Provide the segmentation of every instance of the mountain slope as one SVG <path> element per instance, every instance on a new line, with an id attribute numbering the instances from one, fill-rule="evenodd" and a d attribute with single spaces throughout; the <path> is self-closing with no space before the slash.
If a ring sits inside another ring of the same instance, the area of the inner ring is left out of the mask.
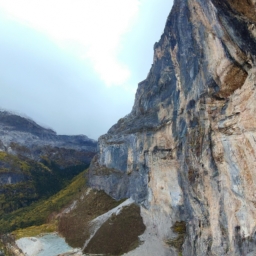
<path id="1" fill-rule="evenodd" d="M 21 255 L 14 240 L 24 237 L 33 237 L 45 233 L 53 232 L 57 231 L 64 236 L 69 245 L 76 247 L 80 247 L 79 254 L 84 247 L 85 253 L 90 253 L 95 254 L 100 248 L 104 248 L 107 254 L 115 255 L 119 255 L 137 247 L 140 243 L 138 236 L 144 232 L 145 226 L 140 215 L 140 208 L 131 201 L 133 200 L 117 201 L 108 196 L 102 191 L 96 191 L 87 187 L 84 177 L 86 170 L 74 178 L 70 184 L 56 194 L 45 200 L 41 200 L 27 207 L 23 208 L 4 216 L 0 220 L 0 231 L 7 232 L 14 231 L 8 236 L 1 236 L 5 247 L 9 252 L 11 243 L 13 248 L 17 248 L 15 255 Z M 122 233 L 126 233 L 126 239 L 123 239 Z M 33 239 L 27 239 L 33 244 Z M 72 252 L 64 255 L 74 255 Z M 109 235 L 105 238 L 106 233 Z"/>
<path id="2" fill-rule="evenodd" d="M 126 255 L 136 255 L 171 255 L 252 255 L 256 253 L 255 223 L 256 215 L 256 198 L 254 192 L 256 188 L 256 146 L 255 142 L 256 134 L 255 104 L 256 94 L 256 2 L 252 0 L 245 1 L 217 0 L 175 0 L 173 7 L 160 40 L 154 47 L 154 62 L 146 79 L 139 84 L 132 112 L 127 116 L 121 119 L 108 132 L 99 138 L 99 152 L 92 162 L 89 173 L 89 183 L 94 188 L 101 189 L 116 199 L 132 197 L 140 205 L 144 222 L 147 226 L 146 232 L 140 237 L 144 242 L 138 249 Z"/>
<path id="3" fill-rule="evenodd" d="M 7 214 L 19 208 L 27 206 L 40 199 L 48 197 L 56 193 L 69 183 L 71 179 L 86 168 L 87 168 L 97 149 L 97 143 L 84 135 L 74 136 L 57 135 L 54 131 L 42 127 L 31 120 L 6 111 L 0 111 L 0 214 Z"/>
<path id="4" fill-rule="evenodd" d="M 0 220 L 0 230 L 5 233 L 22 228 L 25 228 L 33 226 L 39 226 L 43 224 L 47 224 L 51 218 L 50 217 L 54 212 L 56 213 L 61 211 L 65 207 L 80 196 L 85 188 L 85 180 L 84 178 L 85 174 L 85 170 L 71 180 L 70 184 L 48 199 L 37 202 L 27 207 L 22 208 L 7 215 L 4 215 Z M 42 226 L 38 233 L 30 233 L 30 230 L 37 230 L 37 228 L 33 227 L 34 228 L 23 231 L 19 230 L 15 232 L 17 239 L 23 236 L 32 236 L 40 234 L 41 232 L 45 232 L 45 230 L 42 230 Z M 55 228 L 50 231 L 55 231 L 57 227 L 53 227 Z"/>
<path id="5" fill-rule="evenodd" d="M 58 135 L 52 130 L 44 128 L 35 123 L 34 121 L 6 111 L 0 111 L 0 149 L 1 149 L 12 154 L 19 154 L 35 160 L 39 160 L 41 156 L 45 155 L 50 153 L 52 158 L 55 153 L 53 149 L 65 149 L 70 151 L 69 153 L 75 150 L 83 153 L 80 158 L 84 161 L 90 162 L 93 155 L 97 149 L 97 143 L 93 140 L 84 135 L 69 136 L 67 135 Z M 50 150 L 53 152 L 48 152 Z"/>

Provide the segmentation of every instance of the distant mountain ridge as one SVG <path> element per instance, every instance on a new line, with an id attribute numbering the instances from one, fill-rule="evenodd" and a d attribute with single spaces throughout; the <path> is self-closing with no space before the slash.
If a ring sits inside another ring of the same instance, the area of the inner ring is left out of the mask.
<path id="1" fill-rule="evenodd" d="M 46 133 L 54 135 L 56 135 L 56 132 L 51 129 L 47 128 L 49 129 L 43 127 L 39 125 L 34 121 L 31 118 L 20 115 L 13 112 L 5 111 L 0 110 L 0 116 L 1 124 L 6 126 L 7 127 L 8 126 L 17 130 L 34 133 L 34 134 L 38 134 L 43 132 Z"/>
<path id="2" fill-rule="evenodd" d="M 18 143 L 25 146 L 29 148 L 36 145 L 38 146 L 49 145 L 58 147 L 62 147 L 81 151 L 82 150 L 90 152 L 96 152 L 97 148 L 97 143 L 95 140 L 91 139 L 84 135 L 77 135 L 73 136 L 63 135 L 57 135 L 56 132 L 50 129 L 44 128 L 32 120 L 7 111 L 0 111 L 0 149 L 5 151 L 12 142 Z"/>
<path id="3" fill-rule="evenodd" d="M 60 190 L 69 183 L 72 178 L 88 167 L 97 150 L 97 142 L 84 135 L 69 136 L 67 135 L 58 135 L 53 130 L 42 127 L 32 120 L 10 112 L 0 110 L 0 214 L 6 214 L 22 207 L 27 206 L 41 198 L 47 198 Z"/>

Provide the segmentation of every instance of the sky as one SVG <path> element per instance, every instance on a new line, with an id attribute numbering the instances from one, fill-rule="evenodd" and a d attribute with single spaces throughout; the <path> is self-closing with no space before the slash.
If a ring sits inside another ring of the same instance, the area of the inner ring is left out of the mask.
<path id="1" fill-rule="evenodd" d="M 11 0 L 0 0 L 0 109 L 7 110 L 29 117 L 42 126 L 53 129 L 59 134 L 75 135 L 84 134 L 91 138 L 95 139 L 104 134 L 121 118 L 130 113 L 132 108 L 138 83 L 146 78 L 153 61 L 153 44 L 159 40 L 164 29 L 165 22 L 173 4 L 173 0 Z"/>

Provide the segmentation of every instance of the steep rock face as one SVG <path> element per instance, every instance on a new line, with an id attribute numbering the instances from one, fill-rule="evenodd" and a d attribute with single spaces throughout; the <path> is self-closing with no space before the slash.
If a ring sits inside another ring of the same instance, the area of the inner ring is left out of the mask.
<path id="1" fill-rule="evenodd" d="M 141 238 L 145 242 L 135 251 L 127 255 L 175 255 L 182 252 L 182 255 L 255 255 L 256 205 L 256 114 L 256 2 L 252 0 L 245 1 L 217 0 L 176 0 L 169 16 L 161 39 L 154 47 L 154 62 L 146 80 L 140 83 L 136 94 L 135 103 L 131 113 L 117 122 L 108 132 L 99 139 L 99 152 L 91 164 L 89 176 L 90 185 L 95 188 L 104 190 L 116 199 L 131 197 L 141 205 L 143 218 L 148 229 Z M 185 223 L 179 230 L 179 223 Z"/>

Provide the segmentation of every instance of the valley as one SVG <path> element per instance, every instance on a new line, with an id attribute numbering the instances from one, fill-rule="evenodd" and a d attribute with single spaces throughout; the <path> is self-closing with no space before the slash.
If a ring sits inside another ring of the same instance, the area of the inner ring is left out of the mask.
<path id="1" fill-rule="evenodd" d="M 57 135 L 54 131 L 41 127 L 33 121 L 8 112 L 0 112 L 0 230 L 2 242 L 0 255 L 24 256 L 14 241 L 26 237 L 24 251 L 35 241 L 39 242 L 50 234 L 61 236 L 72 249 L 59 255 L 65 256 L 74 255 L 177 256 L 256 256 L 256 103 L 256 25 L 255 21 L 256 7 L 255 0 L 242 1 L 218 0 L 175 0 L 160 40 L 154 44 L 153 63 L 147 76 L 138 86 L 133 107 L 130 113 L 121 119 L 96 141 L 90 139 L 85 135 L 71 136 Z"/>

